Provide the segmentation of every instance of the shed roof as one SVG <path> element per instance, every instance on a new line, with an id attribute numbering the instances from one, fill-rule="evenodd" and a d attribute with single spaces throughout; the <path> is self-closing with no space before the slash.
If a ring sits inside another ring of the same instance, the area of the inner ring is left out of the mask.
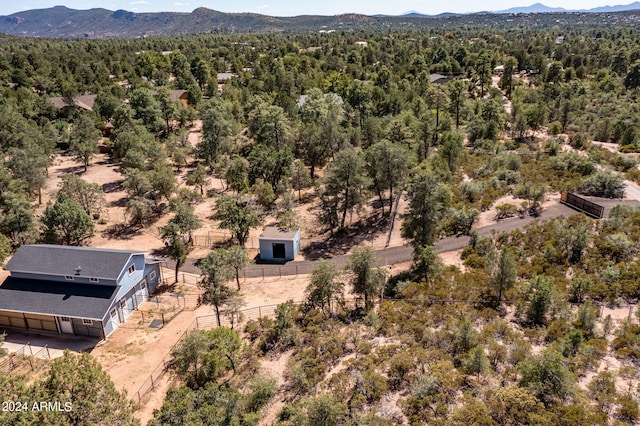
<path id="1" fill-rule="evenodd" d="M 4 268 L 12 272 L 19 272 L 60 276 L 71 276 L 92 277 L 110 280 L 116 280 L 132 255 L 144 253 L 124 250 L 106 249 L 86 247 L 81 247 L 41 244 L 43 245 L 24 245 L 20 247 Z M 80 273 L 76 272 L 80 267 Z"/>
<path id="2" fill-rule="evenodd" d="M 111 306 L 119 290 L 119 286 L 111 286 L 71 283 L 8 277 L 0 286 L 0 310 L 81 318 L 100 320 L 104 317 Z"/>
<path id="3" fill-rule="evenodd" d="M 267 239 L 294 239 L 299 232 L 299 230 L 286 230 L 276 227 L 266 227 L 258 238 Z"/>

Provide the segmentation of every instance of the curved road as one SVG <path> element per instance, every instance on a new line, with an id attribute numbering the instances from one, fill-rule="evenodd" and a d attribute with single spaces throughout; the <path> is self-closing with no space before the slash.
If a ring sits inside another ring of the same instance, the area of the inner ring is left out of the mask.
<path id="1" fill-rule="evenodd" d="M 547 208 L 536 218 L 529 216 L 522 218 L 517 217 L 504 220 L 497 223 L 476 229 L 480 235 L 487 236 L 493 233 L 506 233 L 521 228 L 538 219 L 549 219 L 560 216 L 569 216 L 578 212 L 565 205 L 558 203 Z M 241 276 L 245 278 L 288 276 L 311 273 L 316 261 L 310 260 L 303 261 L 292 261 L 280 264 L 258 263 L 246 268 L 241 272 Z M 411 246 L 405 245 L 376 250 L 377 266 L 391 265 L 411 261 L 413 257 L 413 250 Z M 469 236 L 454 237 L 441 238 L 435 246 L 439 253 L 454 251 L 464 248 L 469 242 Z M 640 206 L 640 202 L 636 200 L 616 200 L 588 197 L 590 199 L 605 206 L 605 218 L 613 206 L 621 204 Z M 188 259 L 187 264 L 182 267 L 181 271 L 200 275 L 200 271 L 195 264 L 199 259 Z M 338 255 L 327 259 L 339 267 L 346 266 L 350 255 Z M 175 264 L 172 260 L 166 259 L 167 268 L 174 268 Z"/>

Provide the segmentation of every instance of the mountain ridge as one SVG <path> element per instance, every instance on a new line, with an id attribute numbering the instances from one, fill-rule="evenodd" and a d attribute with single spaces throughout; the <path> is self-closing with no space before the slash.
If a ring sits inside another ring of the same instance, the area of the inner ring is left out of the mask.
<path id="1" fill-rule="evenodd" d="M 523 8 L 513 8 L 496 12 L 478 12 L 470 14 L 444 13 L 430 16 L 411 11 L 399 16 L 376 15 L 372 16 L 352 13 L 331 16 L 315 15 L 303 15 L 291 17 L 277 17 L 248 12 L 240 13 L 227 13 L 204 7 L 199 7 L 190 12 L 169 12 L 139 13 L 122 10 L 113 11 L 102 8 L 96 8 L 85 10 L 76 10 L 61 6 L 44 9 L 34 9 L 0 17 L 0 33 L 25 37 L 66 38 L 127 38 L 190 34 L 209 32 L 243 33 L 254 32 L 278 32 L 292 30 L 308 30 L 361 28 L 385 25 L 405 26 L 410 25 L 424 25 L 429 19 L 436 23 L 442 20 L 446 20 L 506 14 L 515 14 L 581 12 L 590 11 L 570 11 L 546 6 L 540 3 Z M 640 9 L 640 1 L 627 5 L 605 6 L 589 10 L 599 13 L 621 12 Z"/>
<path id="2" fill-rule="evenodd" d="M 443 16 L 455 16 L 479 14 L 502 14 L 525 13 L 569 13 L 580 12 L 595 13 L 618 12 L 636 10 L 640 10 L 640 1 L 636 1 L 626 5 L 602 6 L 589 9 L 565 9 L 561 7 L 550 7 L 538 2 L 528 6 L 514 7 L 508 9 L 493 11 L 478 11 L 467 13 L 462 13 L 446 12 L 436 15 L 423 14 L 417 11 L 412 10 L 397 16 L 418 18 L 420 17 L 429 18 Z M 375 15 L 378 16 L 394 16 L 392 15 Z"/>

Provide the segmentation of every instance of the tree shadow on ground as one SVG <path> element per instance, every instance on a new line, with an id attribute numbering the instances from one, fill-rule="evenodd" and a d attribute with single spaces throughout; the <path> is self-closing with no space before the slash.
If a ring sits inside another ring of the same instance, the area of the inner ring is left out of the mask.
<path id="1" fill-rule="evenodd" d="M 313 242 L 303 250 L 305 257 L 309 260 L 315 260 L 332 257 L 345 254 L 355 246 L 370 246 L 375 238 L 382 233 L 388 232 L 389 219 L 385 217 L 382 218 L 375 216 L 361 220 L 342 230 L 337 231 L 332 235 L 321 241 Z"/>
<path id="2" fill-rule="evenodd" d="M 117 181 L 109 182 L 102 185 L 102 189 L 105 194 L 108 193 L 112 193 L 121 191 L 123 188 L 122 183 L 123 183 L 122 179 Z"/>
<path id="3" fill-rule="evenodd" d="M 142 233 L 142 228 L 132 226 L 128 224 L 122 223 L 112 225 L 108 226 L 103 232 L 102 230 L 102 235 L 104 238 L 124 240 L 128 240 Z"/>
<path id="4" fill-rule="evenodd" d="M 127 201 L 131 198 L 127 196 L 123 197 L 122 197 L 116 200 L 111 201 L 110 204 L 113 207 L 126 207 L 127 205 Z"/>
<path id="5" fill-rule="evenodd" d="M 71 166 L 63 168 L 59 170 L 60 174 L 70 174 L 81 175 L 85 172 L 84 167 L 84 165 L 80 165 L 76 166 Z"/>

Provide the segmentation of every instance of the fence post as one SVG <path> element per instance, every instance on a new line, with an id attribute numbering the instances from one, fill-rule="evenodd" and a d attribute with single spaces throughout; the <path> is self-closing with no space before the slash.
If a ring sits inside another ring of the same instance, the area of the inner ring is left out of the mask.
<path id="1" fill-rule="evenodd" d="M 47 358 L 50 359 L 51 359 L 51 358 L 48 346 L 45 345 L 45 347 L 47 354 Z"/>
<path id="2" fill-rule="evenodd" d="M 144 311 L 140 310 L 141 315 L 142 319 L 141 321 L 144 323 Z"/>
<path id="3" fill-rule="evenodd" d="M 296 275 L 297 277 L 298 275 L 298 265 L 295 265 Z"/>
<path id="4" fill-rule="evenodd" d="M 30 366 L 33 372 L 34 371 L 35 371 L 33 363 L 33 354 L 30 346 L 29 346 L 31 354 L 30 358 L 29 356 L 28 358 Z"/>
<path id="5" fill-rule="evenodd" d="M 199 330 L 199 319 L 200 318 L 196 317 L 196 329 Z"/>
<path id="6" fill-rule="evenodd" d="M 161 314 L 163 326 L 165 325 L 165 319 L 164 312 L 161 313 Z"/>

